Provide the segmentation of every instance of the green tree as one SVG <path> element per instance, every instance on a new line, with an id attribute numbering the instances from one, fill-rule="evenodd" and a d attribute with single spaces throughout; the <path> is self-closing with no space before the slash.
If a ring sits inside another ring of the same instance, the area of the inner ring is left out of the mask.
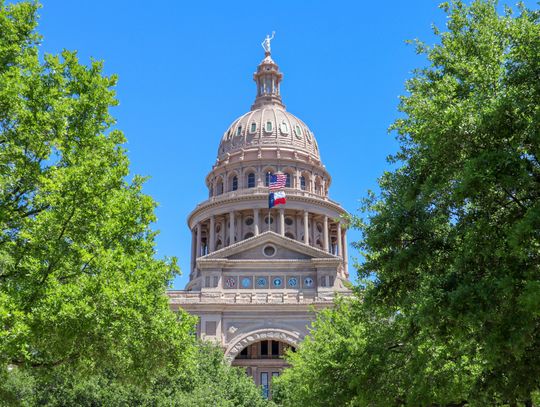
<path id="1" fill-rule="evenodd" d="M 42 63 L 38 52 L 40 36 L 35 32 L 38 4 L 26 2 L 7 5 L 0 1 L 0 389 L 8 372 L 7 366 L 46 373 L 54 367 L 67 365 L 91 372 L 113 369 L 115 374 L 128 380 L 143 381 L 159 369 L 187 365 L 194 348 L 192 317 L 182 312 L 175 314 L 169 310 L 165 289 L 177 268 L 174 260 L 155 259 L 154 235 L 149 225 L 155 220 L 155 202 L 141 192 L 143 178 L 136 176 L 128 181 L 128 159 L 121 145 L 125 140 L 121 132 L 110 128 L 115 124 L 108 108 L 117 104 L 113 88 L 117 78 L 103 76 L 102 63 L 94 61 L 89 67 L 79 63 L 75 52 L 63 51 L 61 56 L 45 55 Z"/>
<path id="2" fill-rule="evenodd" d="M 429 66 L 416 71 L 406 86 L 408 94 L 402 98 L 399 109 L 404 115 L 392 125 L 402 148 L 390 161 L 399 168 L 383 175 L 379 182 L 381 192 L 366 199 L 367 220 L 356 220 L 364 236 L 358 245 L 366 258 L 360 269 L 361 277 L 375 277 L 374 284 L 361 293 L 362 300 L 322 315 L 312 336 L 291 359 L 293 368 L 282 377 L 280 393 L 288 405 L 489 405 L 532 406 L 540 387 L 540 13 L 521 7 L 516 17 L 509 8 L 500 16 L 495 2 L 475 0 L 468 6 L 459 1 L 442 6 L 448 14 L 447 32 L 435 31 L 441 42 L 431 47 L 417 41 L 417 50 L 428 58 Z M 328 384 L 326 392 L 304 404 L 299 396 L 312 384 L 311 377 Z M 338 345 L 340 352 L 328 348 Z"/>
<path id="3" fill-rule="evenodd" d="M 254 385 L 252 380 L 240 369 L 229 366 L 224 360 L 222 350 L 207 343 L 200 343 L 197 348 L 195 363 L 175 372 L 163 371 L 153 377 L 145 387 L 117 380 L 113 371 L 105 371 L 98 374 L 83 374 L 67 365 L 51 371 L 48 376 L 40 375 L 36 377 L 23 370 L 14 372 L 4 385 L 6 392 L 4 399 L 10 406 L 47 406 L 51 407 L 92 406 L 142 406 L 169 407 L 173 406 L 190 407 L 212 406 L 223 407 L 261 407 L 274 405 L 262 397 L 262 392 Z"/>

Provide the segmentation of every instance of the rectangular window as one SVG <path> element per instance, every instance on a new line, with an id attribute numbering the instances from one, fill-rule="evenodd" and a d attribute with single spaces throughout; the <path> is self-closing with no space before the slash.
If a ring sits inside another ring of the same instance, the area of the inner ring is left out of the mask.
<path id="1" fill-rule="evenodd" d="M 217 323 L 214 321 L 206 321 L 205 328 L 205 334 L 211 336 L 215 336 L 216 334 Z"/>
<path id="2" fill-rule="evenodd" d="M 263 357 L 268 355 L 268 341 L 261 341 L 260 346 L 261 344 L 261 356 L 263 356 Z"/>
<path id="3" fill-rule="evenodd" d="M 268 399 L 269 395 L 269 389 L 268 376 L 268 372 L 261 372 L 260 374 L 260 378 L 263 396 L 264 398 Z"/>
<path id="4" fill-rule="evenodd" d="M 286 180 L 285 187 L 290 188 L 291 186 L 291 175 L 288 173 L 286 173 Z"/>
<path id="5" fill-rule="evenodd" d="M 279 342 L 277 341 L 271 341 L 271 348 L 272 356 L 279 356 Z"/>

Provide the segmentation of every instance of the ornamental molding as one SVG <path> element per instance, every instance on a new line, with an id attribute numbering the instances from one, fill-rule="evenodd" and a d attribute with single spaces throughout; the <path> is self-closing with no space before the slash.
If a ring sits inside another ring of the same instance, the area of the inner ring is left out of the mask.
<path id="1" fill-rule="evenodd" d="M 260 329 L 243 335 L 238 339 L 236 339 L 230 344 L 225 353 L 225 358 L 230 364 L 244 348 L 254 343 L 265 340 L 276 340 L 287 343 L 292 346 L 296 347 L 303 338 L 301 338 L 299 333 L 281 329 L 275 329 L 272 328 L 268 329 Z"/>
<path id="2" fill-rule="evenodd" d="M 250 206 L 246 208 L 238 208 L 238 210 L 255 209 L 267 209 L 268 199 L 268 192 L 257 192 L 253 194 L 241 194 L 228 197 L 221 197 L 210 199 L 199 204 L 187 217 L 187 223 L 190 230 L 198 223 L 206 219 L 211 215 L 217 215 L 225 214 L 229 211 L 222 208 L 227 204 L 249 203 L 251 201 L 261 201 L 260 207 Z M 288 203 L 294 202 L 307 204 L 316 207 L 329 209 L 330 211 L 337 212 L 337 216 L 349 214 L 336 202 L 321 197 L 297 195 L 292 191 L 286 189 Z M 224 209 L 222 213 L 217 214 L 212 213 L 206 214 L 206 212 L 219 208 Z M 291 208 L 289 205 L 286 209 L 299 210 L 307 208 Z M 329 213 L 327 216 L 331 216 Z"/>
<path id="3" fill-rule="evenodd" d="M 270 243 L 280 246 L 289 250 L 303 254 L 319 260 L 327 259 L 331 264 L 336 261 L 336 265 L 342 260 L 337 256 L 312 246 L 307 245 L 296 240 L 283 236 L 272 231 L 267 231 L 258 235 L 238 242 L 203 256 L 197 258 L 197 262 L 201 264 L 212 260 L 221 262 L 225 261 L 232 264 L 250 263 L 250 259 L 241 259 L 229 260 L 228 257 L 259 246 Z M 252 259 L 252 263 L 264 263 L 273 265 L 281 260 L 285 260 L 285 263 L 289 263 L 292 259 Z M 299 261 L 305 262 L 306 258 Z"/>

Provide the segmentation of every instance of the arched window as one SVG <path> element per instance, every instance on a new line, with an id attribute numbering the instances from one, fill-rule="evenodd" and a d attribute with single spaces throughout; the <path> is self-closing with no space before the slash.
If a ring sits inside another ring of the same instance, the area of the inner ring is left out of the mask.
<path id="1" fill-rule="evenodd" d="M 210 185 L 209 190 L 209 197 L 212 197 L 213 195 L 213 187 L 214 186 Z"/>
<path id="2" fill-rule="evenodd" d="M 290 188 L 291 186 L 291 175 L 290 173 L 286 173 L 286 180 L 285 187 Z"/>
<path id="3" fill-rule="evenodd" d="M 268 187 L 270 183 L 270 179 L 271 173 L 269 172 L 267 172 L 265 178 L 265 186 Z"/>
<path id="4" fill-rule="evenodd" d="M 306 190 L 306 181 L 305 176 L 302 175 L 300 178 L 300 187 L 302 190 Z"/>
<path id="5" fill-rule="evenodd" d="M 222 180 L 220 180 L 217 182 L 216 191 L 217 195 L 219 195 L 223 194 L 223 184 Z"/>
<path id="6" fill-rule="evenodd" d="M 233 176 L 232 181 L 231 189 L 232 191 L 236 191 L 238 188 L 238 180 L 237 176 Z"/>
<path id="7" fill-rule="evenodd" d="M 249 173 L 247 177 L 247 186 L 248 188 L 252 188 L 255 187 L 255 174 L 253 173 Z"/>

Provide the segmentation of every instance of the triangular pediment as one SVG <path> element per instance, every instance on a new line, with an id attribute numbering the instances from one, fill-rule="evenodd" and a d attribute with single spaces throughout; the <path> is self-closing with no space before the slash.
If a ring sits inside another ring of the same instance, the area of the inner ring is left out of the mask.
<path id="1" fill-rule="evenodd" d="M 242 241 L 199 258 L 198 260 L 221 260 L 225 259 L 230 260 L 301 260 L 322 259 L 339 259 L 338 257 L 322 250 L 313 247 L 270 231 L 268 231 Z M 272 249 L 268 249 L 269 246 L 274 248 L 275 251 L 272 255 Z"/>

